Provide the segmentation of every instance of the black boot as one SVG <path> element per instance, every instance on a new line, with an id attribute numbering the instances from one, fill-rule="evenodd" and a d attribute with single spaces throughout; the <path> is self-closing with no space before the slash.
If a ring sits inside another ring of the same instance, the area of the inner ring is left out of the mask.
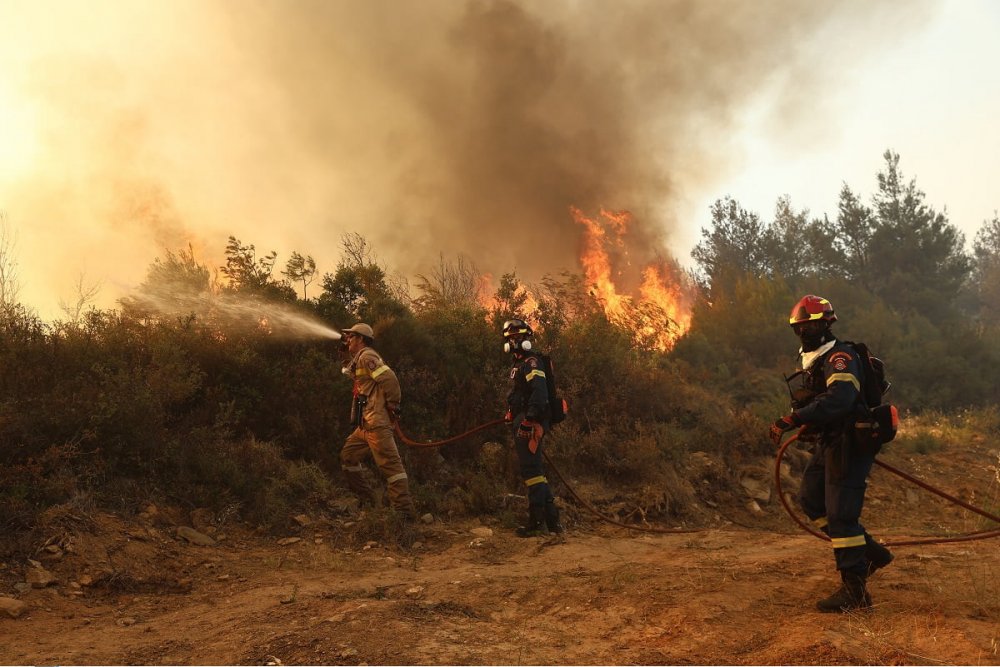
<path id="1" fill-rule="evenodd" d="M 529 515 L 526 524 L 516 529 L 517 536 L 522 537 L 535 537 L 545 534 L 545 513 L 544 508 L 536 506 L 529 506 Z"/>
<path id="2" fill-rule="evenodd" d="M 560 522 L 560 515 L 559 510 L 554 501 L 551 500 L 546 503 L 544 510 L 544 515 L 545 523 L 549 533 L 556 534 L 561 534 L 564 532 L 564 528 Z"/>
<path id="3" fill-rule="evenodd" d="M 864 577 L 852 573 L 842 572 L 842 586 L 832 595 L 817 602 L 817 608 L 822 612 L 845 612 L 869 609 L 873 603 L 866 589 Z"/>
<path id="4" fill-rule="evenodd" d="M 866 534 L 866 557 L 868 561 L 868 575 L 869 577 L 878 570 L 887 566 L 893 561 L 894 557 L 892 553 L 884 546 Z"/>

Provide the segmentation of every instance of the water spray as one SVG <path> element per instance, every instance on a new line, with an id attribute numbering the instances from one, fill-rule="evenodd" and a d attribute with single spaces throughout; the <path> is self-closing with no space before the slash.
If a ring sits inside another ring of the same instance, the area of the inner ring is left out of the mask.
<path id="1" fill-rule="evenodd" d="M 288 304 L 263 300 L 255 296 L 231 294 L 215 294 L 205 291 L 194 293 L 182 286 L 175 288 L 159 286 L 153 289 L 142 289 L 122 301 L 125 305 L 160 316 L 186 317 L 191 315 L 224 331 L 261 332 L 278 339 L 301 340 L 318 338 L 337 341 L 342 339 L 340 332 L 307 313 L 301 311 Z"/>

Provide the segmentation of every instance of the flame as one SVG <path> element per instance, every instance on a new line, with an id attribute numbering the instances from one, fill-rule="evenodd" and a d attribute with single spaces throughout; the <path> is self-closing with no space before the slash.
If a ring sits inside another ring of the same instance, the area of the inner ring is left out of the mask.
<path id="1" fill-rule="evenodd" d="M 575 207 L 570 208 L 574 220 L 584 228 L 583 247 L 580 260 L 587 281 L 592 287 L 592 294 L 602 307 L 609 320 L 632 330 L 637 343 L 665 351 L 671 349 L 678 338 L 688 330 L 691 322 L 690 291 L 677 264 L 658 260 L 647 263 L 641 270 L 641 279 L 637 294 L 624 293 L 616 282 L 624 273 L 623 269 L 614 270 L 615 264 L 610 251 L 616 251 L 617 263 L 624 264 L 626 269 L 632 264 L 626 239 L 633 220 L 632 215 L 627 211 L 614 212 L 601 209 L 599 218 L 591 218 Z"/>

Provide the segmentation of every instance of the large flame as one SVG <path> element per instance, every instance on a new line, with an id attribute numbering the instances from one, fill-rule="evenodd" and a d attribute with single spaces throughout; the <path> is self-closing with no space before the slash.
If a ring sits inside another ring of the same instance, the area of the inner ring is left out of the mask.
<path id="1" fill-rule="evenodd" d="M 659 260 L 648 262 L 641 270 L 641 279 L 636 293 L 628 294 L 620 283 L 626 269 L 631 269 L 631 259 L 626 241 L 632 217 L 628 211 L 614 212 L 602 209 L 598 218 L 589 217 L 575 207 L 570 207 L 574 220 L 584 228 L 584 241 L 580 260 L 593 295 L 603 308 L 609 320 L 633 330 L 636 342 L 664 351 L 671 349 L 676 341 L 691 326 L 690 293 L 683 275 L 676 263 Z M 625 266 L 616 269 L 616 262 Z"/>

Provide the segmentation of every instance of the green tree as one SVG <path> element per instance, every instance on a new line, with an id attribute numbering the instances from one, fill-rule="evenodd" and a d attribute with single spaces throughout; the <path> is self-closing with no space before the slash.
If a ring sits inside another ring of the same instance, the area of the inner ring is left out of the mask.
<path id="1" fill-rule="evenodd" d="M 713 299 L 732 286 L 745 275 L 763 277 L 770 274 L 769 257 L 769 241 L 766 233 L 767 227 L 757 214 L 746 210 L 730 197 L 715 202 L 711 209 L 711 229 L 701 229 L 702 239 L 691 252 Z"/>
<path id="2" fill-rule="evenodd" d="M 1000 270 L 1000 217 L 995 212 L 992 220 L 985 221 L 976 235 L 973 246 L 974 265 L 972 286 L 977 298 L 977 308 L 980 321 L 984 326 L 995 328 L 1000 326 Z"/>
<path id="3" fill-rule="evenodd" d="M 955 319 L 957 315 L 955 303 L 971 271 L 971 261 L 964 251 L 964 237 L 948 220 L 944 214 L 935 211 L 925 203 L 925 194 L 917 188 L 915 180 L 905 181 L 899 166 L 899 155 L 887 150 L 884 156 L 887 166 L 878 175 L 878 190 L 873 198 L 876 223 L 869 248 L 872 289 L 895 305 L 898 310 L 920 312 L 937 321 Z"/>
<path id="4" fill-rule="evenodd" d="M 846 184 L 842 185 L 838 205 L 838 214 L 834 224 L 833 246 L 838 252 L 841 259 L 840 265 L 835 267 L 842 275 L 859 281 L 868 287 L 870 280 L 870 260 L 871 244 L 875 226 L 875 219 L 871 209 L 863 205 L 859 199 Z"/>

